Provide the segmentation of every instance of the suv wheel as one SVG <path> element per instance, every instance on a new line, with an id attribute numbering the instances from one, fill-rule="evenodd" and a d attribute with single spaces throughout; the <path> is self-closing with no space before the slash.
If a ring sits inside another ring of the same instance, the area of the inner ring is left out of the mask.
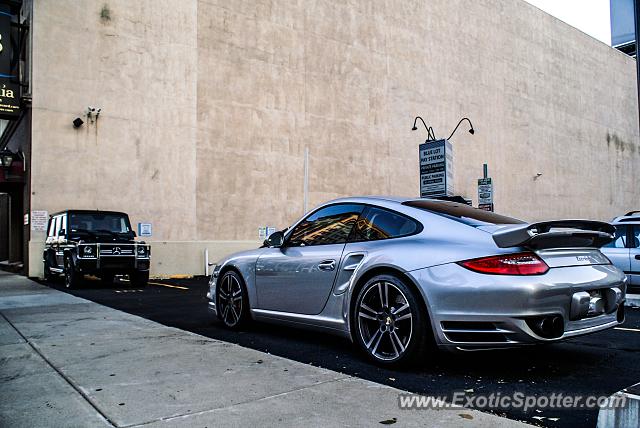
<path id="1" fill-rule="evenodd" d="M 45 259 L 43 263 L 44 263 L 44 277 L 45 281 L 50 282 L 54 281 L 55 277 L 53 273 L 51 272 L 50 267 L 49 261 Z"/>
<path id="2" fill-rule="evenodd" d="M 130 282 L 132 286 L 137 287 L 146 287 L 149 279 L 149 271 L 134 271 L 130 276 Z"/>
<path id="3" fill-rule="evenodd" d="M 82 277 L 82 275 L 76 272 L 72 261 L 70 257 L 66 256 L 64 260 L 64 268 L 65 288 L 72 289 L 76 288 L 79 282 Z"/>

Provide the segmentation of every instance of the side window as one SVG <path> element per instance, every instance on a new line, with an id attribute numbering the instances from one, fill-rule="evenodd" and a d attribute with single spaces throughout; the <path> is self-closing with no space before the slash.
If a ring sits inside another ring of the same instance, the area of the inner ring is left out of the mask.
<path id="1" fill-rule="evenodd" d="M 340 204 L 326 207 L 315 212 L 298 224 L 289 236 L 287 242 L 288 246 L 305 246 L 335 244 L 345 243 L 364 206 L 357 204 Z"/>
<path id="2" fill-rule="evenodd" d="M 640 248 L 640 225 L 635 225 L 634 228 L 633 236 L 634 242 L 632 242 L 632 247 L 635 248 Z"/>
<path id="3" fill-rule="evenodd" d="M 613 241 L 605 245 L 604 247 L 613 248 L 626 248 L 627 232 L 627 226 L 615 226 L 616 230 Z"/>
<path id="4" fill-rule="evenodd" d="M 375 240 L 386 239 L 410 235 L 418 232 L 420 227 L 417 222 L 401 214 L 375 207 L 369 207 L 364 214 L 358 221 L 354 231 L 353 237 L 351 240 L 355 242 Z"/>
<path id="5" fill-rule="evenodd" d="M 55 232 L 55 219 L 54 217 L 50 217 L 49 219 L 48 236 L 49 237 L 54 237 L 55 235 L 54 230 Z"/>
<path id="6" fill-rule="evenodd" d="M 61 222 L 61 216 L 57 216 L 53 218 L 55 219 L 54 224 L 53 236 L 56 237 L 58 236 L 60 228 Z"/>

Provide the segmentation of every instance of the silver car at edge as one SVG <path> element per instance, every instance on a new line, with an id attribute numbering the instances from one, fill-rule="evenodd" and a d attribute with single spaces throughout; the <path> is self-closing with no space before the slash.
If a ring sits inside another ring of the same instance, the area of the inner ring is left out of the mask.
<path id="1" fill-rule="evenodd" d="M 474 350 L 553 342 L 614 327 L 624 321 L 624 304 L 627 279 L 598 249 L 613 240 L 614 228 L 608 223 L 584 220 L 562 220 L 528 224 L 521 221 L 454 202 L 425 199 L 405 199 L 389 197 L 355 197 L 334 200 L 318 207 L 285 231 L 272 233 L 261 248 L 228 256 L 216 266 L 210 280 L 209 308 L 228 328 L 237 328 L 252 319 L 321 330 L 349 338 L 374 362 L 384 365 L 396 365 L 420 361 L 436 347 L 452 350 Z"/>
<path id="2" fill-rule="evenodd" d="M 620 269 L 627 275 L 629 292 L 637 292 L 640 288 L 640 211 L 632 211 L 623 216 L 616 217 L 611 223 L 616 229 L 613 241 L 603 246 L 602 251 L 612 262 L 616 266 Z"/>

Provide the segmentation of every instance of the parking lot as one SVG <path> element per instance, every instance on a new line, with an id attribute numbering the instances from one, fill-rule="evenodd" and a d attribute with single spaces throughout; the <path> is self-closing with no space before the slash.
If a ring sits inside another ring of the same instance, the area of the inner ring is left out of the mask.
<path id="1" fill-rule="evenodd" d="M 78 290 L 65 290 L 62 283 L 44 283 L 49 286 L 122 311 L 205 336 L 340 372 L 412 392 L 430 395 L 445 395 L 457 391 L 471 391 L 478 394 L 500 393 L 504 395 L 522 391 L 534 395 L 558 393 L 580 396 L 595 395 L 609 395 L 640 381 L 640 368 L 636 360 L 640 346 L 640 309 L 628 307 L 626 323 L 621 327 L 557 344 L 521 349 L 437 355 L 420 367 L 405 371 L 397 371 L 378 368 L 362 359 L 348 341 L 329 335 L 264 324 L 254 324 L 241 332 L 231 332 L 219 326 L 206 309 L 207 278 L 194 278 L 179 280 L 154 280 L 144 289 L 131 288 L 125 281 L 108 287 L 97 281 L 86 280 Z M 542 426 L 596 426 L 597 410 L 579 408 L 575 409 L 547 409 L 530 411 L 526 414 L 519 410 L 509 410 L 503 416 Z"/>

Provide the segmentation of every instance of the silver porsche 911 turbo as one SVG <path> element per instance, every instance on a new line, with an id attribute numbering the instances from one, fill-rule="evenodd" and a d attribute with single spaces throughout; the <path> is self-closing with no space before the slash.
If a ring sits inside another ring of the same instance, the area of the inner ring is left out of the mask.
<path id="1" fill-rule="evenodd" d="M 230 255 L 216 266 L 210 280 L 209 308 L 228 328 L 237 328 L 251 319 L 324 330 L 350 338 L 372 361 L 385 365 L 403 364 L 421 359 L 432 346 L 454 350 L 473 350 L 552 342 L 613 327 L 624 321 L 624 304 L 627 278 L 600 252 L 599 247 L 613 240 L 614 228 L 605 222 L 581 220 L 562 220 L 528 224 L 521 221 L 454 202 L 426 199 L 404 199 L 388 197 L 355 197 L 335 200 L 322 205 L 287 229 L 270 235 L 261 248 Z"/>

